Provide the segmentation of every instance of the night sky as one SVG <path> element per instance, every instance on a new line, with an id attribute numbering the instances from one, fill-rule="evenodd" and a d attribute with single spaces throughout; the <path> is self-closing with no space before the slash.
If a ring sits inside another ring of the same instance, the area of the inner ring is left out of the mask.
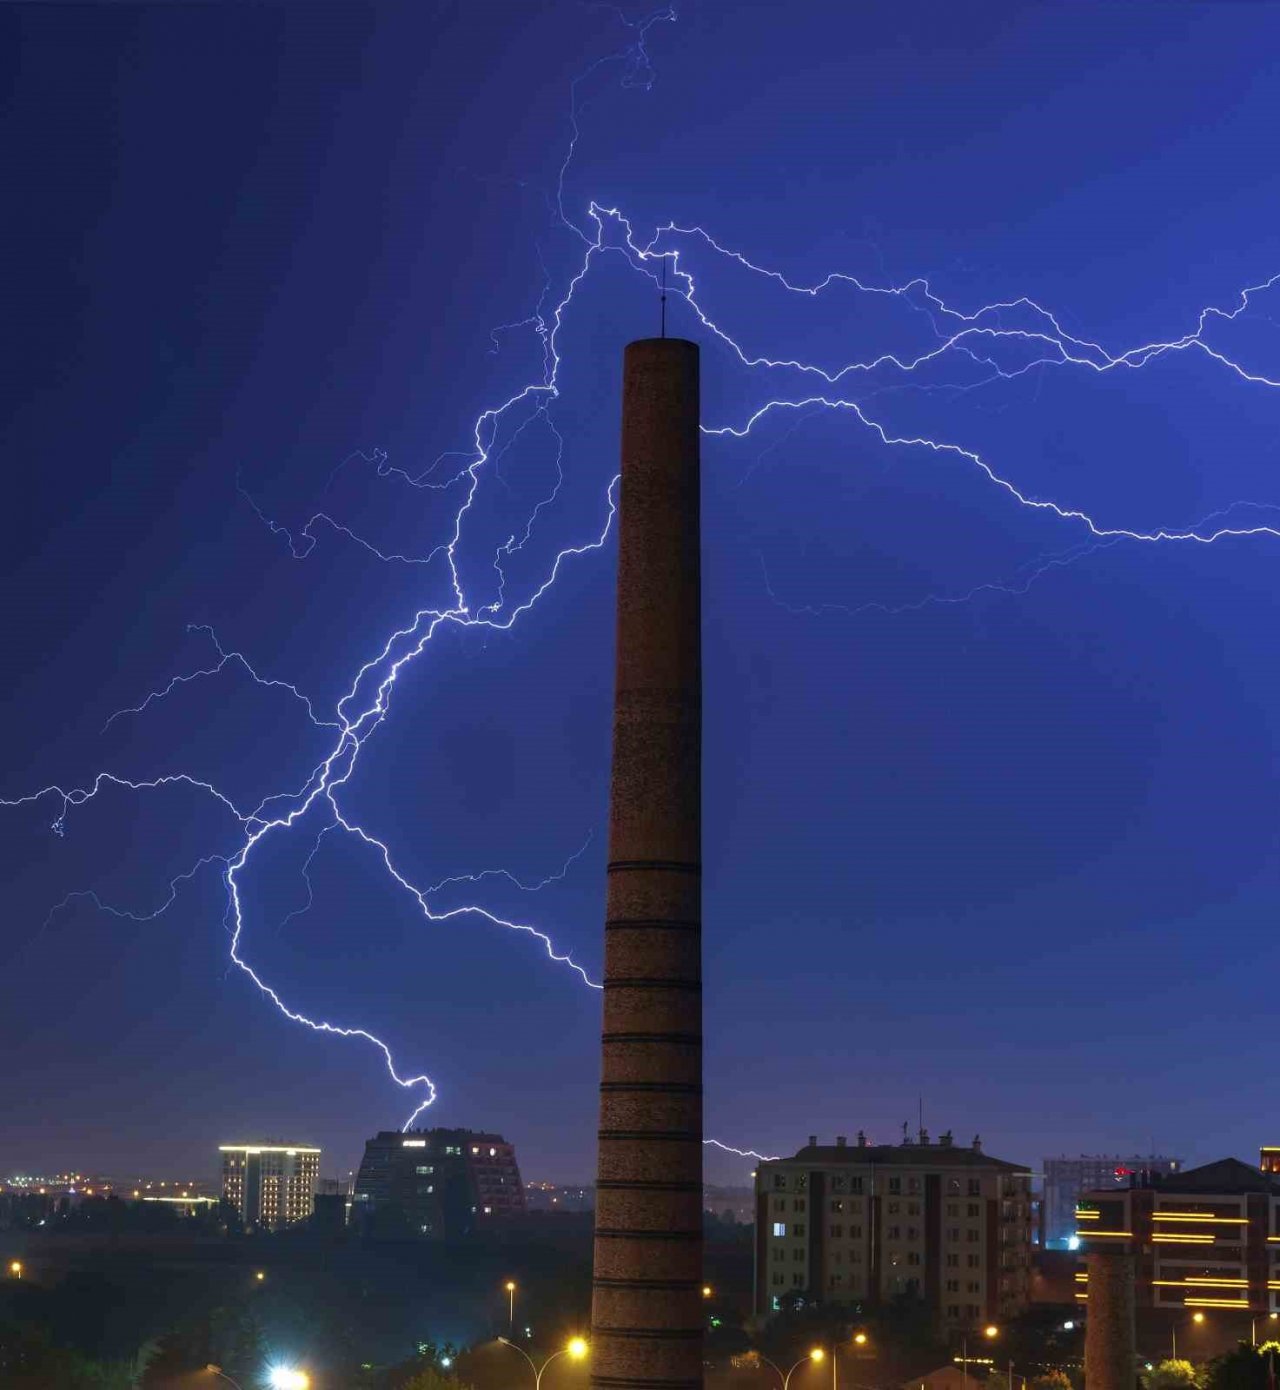
<path id="1" fill-rule="evenodd" d="M 691 3 L 645 27 L 641 10 L 568 4 L 7 5 L 0 12 L 5 454 L 2 797 L 91 785 L 98 773 L 214 783 L 238 808 L 301 789 L 335 742 L 329 722 L 358 669 L 416 614 L 451 602 L 447 560 L 477 416 L 542 380 L 547 320 L 596 234 L 587 206 L 619 208 L 646 245 L 657 227 L 700 225 L 726 249 L 813 286 L 835 270 L 885 288 L 926 276 L 934 296 L 965 314 L 1028 296 L 1109 354 L 1194 333 L 1202 310 L 1280 272 L 1280 10 L 1258 3 Z M 1194 1162 L 1280 1142 L 1268 1043 L 1275 1032 L 1279 538 L 1223 539 L 1212 545 L 1093 539 L 1082 523 L 1020 505 L 967 458 L 885 444 L 848 409 L 775 411 L 748 436 L 704 442 L 707 1134 L 770 1153 L 791 1151 L 811 1133 L 892 1140 L 923 1098 L 926 1126 L 1036 1164 L 1045 1153 L 1159 1148 Z M 335 1175 L 357 1161 L 364 1138 L 412 1112 L 369 1043 L 316 1035 L 286 1020 L 230 961 L 224 864 L 245 836 L 224 805 L 190 784 L 134 792 L 108 786 L 53 833 L 58 796 L 3 809 L 0 1171 L 73 1166 L 211 1178 L 217 1143 L 269 1136 L 320 1144 Z M 555 585 L 510 628 L 448 623 L 403 671 L 339 801 L 418 887 L 504 868 L 537 892 L 495 875 L 430 898 L 436 912 L 477 902 L 545 933 L 599 977 L 613 639 L 613 544 L 563 562 Z M 599 997 L 535 941 L 474 914 L 433 923 L 325 804 L 261 844 L 239 877 L 245 958 L 286 1004 L 386 1039 L 403 1074 L 429 1073 L 440 1096 L 423 1122 L 498 1128 L 516 1144 L 527 1177 L 586 1177 L 594 1163 Z M 1088 512 L 1101 528 L 1182 529 L 1226 508 L 1225 525 L 1280 525 L 1280 393 L 1194 347 L 1108 371 L 1034 361 L 1044 340 L 979 339 L 910 375 L 889 363 L 826 393 L 856 399 L 891 435 L 926 435 L 980 454 L 1024 494 Z M 599 538 L 617 461 L 618 382 L 622 344 L 657 331 L 658 301 L 634 254 L 602 250 L 561 318 L 558 392 L 507 411 L 455 548 L 472 610 L 503 622 L 550 574 L 555 555 Z M 939 341 L 921 290 L 864 294 L 845 282 L 805 295 L 668 232 L 706 313 L 752 357 L 801 360 L 829 371 L 885 354 L 916 356 Z M 668 329 L 703 342 L 704 423 L 739 426 L 769 400 L 823 394 L 821 377 L 745 366 L 676 293 Z M 1205 341 L 1250 373 L 1280 380 L 1280 286 Z M 982 320 L 989 328 L 1044 328 L 1024 305 Z M 713 1156 L 708 1177 L 745 1182 L 749 1165 Z"/>

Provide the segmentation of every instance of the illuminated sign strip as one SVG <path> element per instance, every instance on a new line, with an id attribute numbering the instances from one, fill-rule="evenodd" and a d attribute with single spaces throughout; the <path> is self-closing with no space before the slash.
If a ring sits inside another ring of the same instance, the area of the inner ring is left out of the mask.
<path id="1" fill-rule="evenodd" d="M 1214 1243 L 1215 1235 L 1208 1233 L 1186 1233 L 1159 1232 L 1152 1234 L 1152 1242 L 1206 1244 Z"/>
<path id="2" fill-rule="evenodd" d="M 1225 1299 L 1189 1298 L 1184 1300 L 1186 1306 L 1193 1306 L 1228 1308 L 1247 1308 L 1251 1305 L 1248 1299 L 1239 1299 L 1231 1300 Z"/>
<path id="3" fill-rule="evenodd" d="M 1210 1213 L 1178 1212 L 1165 1210 L 1152 1212 L 1152 1220 L 1159 1220 L 1220 1224 L 1248 1225 L 1248 1217 L 1224 1217 L 1216 1216 Z"/>
<path id="4" fill-rule="evenodd" d="M 1132 1239 L 1133 1231 L 1114 1231 L 1092 1230 L 1076 1232 L 1079 1238 L 1085 1240 L 1091 1240 L 1103 1238 Z M 1205 1237 L 1205 1239 L 1212 1239 L 1212 1237 Z"/>
<path id="5" fill-rule="evenodd" d="M 275 1153 L 282 1153 L 290 1156 L 299 1155 L 320 1155 L 321 1149 L 302 1146 L 244 1145 L 220 1145 L 218 1151 L 250 1154 Z"/>
<path id="6" fill-rule="evenodd" d="M 1182 1280 L 1168 1280 L 1156 1279 L 1152 1281 L 1153 1285 L 1167 1287 L 1184 1287 L 1191 1286 L 1217 1288 L 1248 1288 L 1249 1284 L 1247 1279 L 1235 1279 L 1200 1277 L 1188 1277 Z"/>

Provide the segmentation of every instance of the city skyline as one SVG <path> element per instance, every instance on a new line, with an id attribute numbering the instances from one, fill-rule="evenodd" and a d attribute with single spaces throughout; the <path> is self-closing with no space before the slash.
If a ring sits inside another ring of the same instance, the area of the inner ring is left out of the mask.
<path id="1" fill-rule="evenodd" d="M 1269 754 L 1280 735 L 1269 644 L 1276 538 L 1151 544 L 1108 533 L 1272 525 L 1276 357 L 1265 290 L 1232 320 L 1241 292 L 1280 270 L 1264 224 L 1280 178 L 1262 155 L 1280 96 L 1249 78 L 1278 23 L 1259 7 L 1123 7 L 1085 17 L 1003 5 L 978 18 L 924 3 L 854 21 L 835 6 L 720 25 L 709 8 L 643 24 L 571 7 L 523 19 L 497 45 L 477 18 L 387 14 L 89 13 L 73 38 L 51 13 L 12 14 L 19 198 L 10 289 L 27 351 L 13 372 L 9 432 L 27 490 L 3 532 L 14 573 L 3 618 L 12 750 L 2 783 L 10 952 L 0 1007 L 10 1159 L 187 1169 L 216 1133 L 305 1133 L 346 1172 L 367 1136 L 398 1125 L 438 1085 L 418 1124 L 491 1123 L 514 1138 L 530 1173 L 587 1178 L 593 1149 L 614 550 L 606 533 L 620 346 L 658 323 L 648 238 L 695 280 L 706 316 L 744 350 L 821 370 L 748 371 L 669 280 L 669 325 L 704 346 L 708 731 L 706 757 L 707 1134 L 738 1147 L 783 1154 L 805 1133 L 864 1129 L 884 1139 L 941 1096 L 1003 1155 L 1162 1150 L 1194 1162 L 1257 1151 L 1267 1091 L 1214 1021 L 1264 1037 L 1272 1013 L 1261 941 L 1280 887 Z M 597 229 L 601 248 L 565 319 L 555 412 L 506 420 L 457 554 L 477 612 L 508 596 L 530 601 L 562 550 L 580 547 L 517 626 L 450 629 L 406 674 L 343 792 L 344 812 L 447 919 L 429 921 L 368 838 L 324 821 L 267 839 L 244 875 L 240 937 L 222 876 L 245 841 L 228 807 L 185 781 L 68 804 L 40 789 L 93 787 L 99 775 L 214 783 L 238 809 L 294 793 L 331 747 L 335 710 L 354 673 L 421 609 L 450 599 L 439 551 L 458 513 L 444 460 L 469 447 L 475 422 L 544 369 L 535 315 L 559 302 Z M 936 375 L 851 372 L 841 387 L 894 438 L 932 437 L 981 455 L 1017 496 L 954 453 L 887 444 L 847 409 L 757 413 L 769 400 L 812 401 L 844 363 L 931 350 L 942 320 L 995 303 L 979 355 L 953 349 Z M 1048 307 L 1080 356 L 1184 339 L 1216 305 L 1205 347 L 1131 362 L 1026 368 L 1026 346 L 992 334 L 1048 329 L 1020 295 Z M 366 1037 L 319 1036 L 287 1018 L 228 957 L 229 941 L 294 1012 L 387 1039 L 407 1092 Z M 709 1177 L 742 1181 L 751 1165 L 710 1150 Z M 1016 499 L 1087 511 L 1107 535 Z"/>

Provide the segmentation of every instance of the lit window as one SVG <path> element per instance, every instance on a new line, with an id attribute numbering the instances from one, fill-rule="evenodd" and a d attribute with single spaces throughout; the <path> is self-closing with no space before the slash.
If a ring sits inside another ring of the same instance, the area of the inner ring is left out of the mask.
<path id="1" fill-rule="evenodd" d="M 772 1233 L 774 1237 L 784 1237 L 786 1234 L 786 1224 L 783 1222 L 774 1222 L 772 1229 Z"/>

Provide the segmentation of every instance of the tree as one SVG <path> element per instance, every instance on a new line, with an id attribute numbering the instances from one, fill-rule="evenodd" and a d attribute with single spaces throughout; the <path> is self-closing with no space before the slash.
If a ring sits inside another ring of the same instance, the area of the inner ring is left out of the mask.
<path id="1" fill-rule="evenodd" d="M 1033 1390 L 1073 1390 L 1071 1379 L 1067 1373 L 1063 1370 L 1055 1368 L 1045 1372 L 1032 1381 Z"/>
<path id="2" fill-rule="evenodd" d="M 1201 1376 L 1196 1367 L 1189 1361 L 1180 1359 L 1168 1359 L 1157 1364 L 1143 1379 L 1145 1390 L 1193 1390 L 1201 1385 Z"/>
<path id="3" fill-rule="evenodd" d="M 1275 1361 L 1280 1350 L 1280 1345 L 1273 1342 L 1256 1348 L 1248 1343 L 1242 1342 L 1234 1350 L 1216 1358 L 1207 1365 L 1203 1382 L 1207 1390 L 1268 1390 Z"/>
<path id="4" fill-rule="evenodd" d="M 428 1365 L 412 1373 L 409 1379 L 398 1383 L 397 1390 L 473 1390 L 473 1388 L 446 1374 L 434 1366 Z"/>

